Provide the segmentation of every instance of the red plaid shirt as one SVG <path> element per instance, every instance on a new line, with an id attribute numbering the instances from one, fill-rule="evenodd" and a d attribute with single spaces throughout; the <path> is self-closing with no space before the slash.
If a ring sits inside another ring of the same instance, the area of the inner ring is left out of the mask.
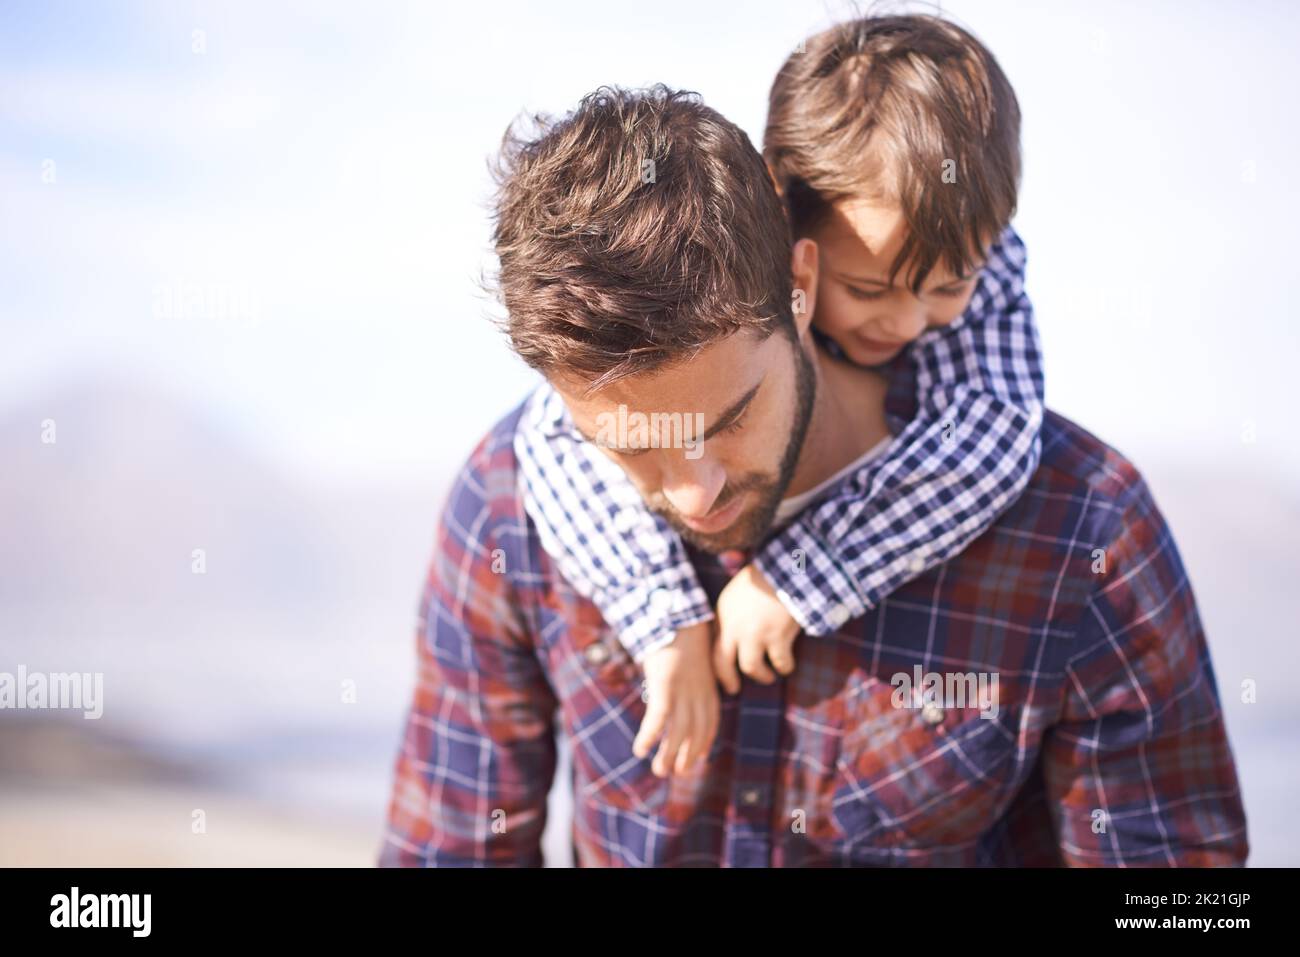
<path id="1" fill-rule="evenodd" d="M 1248 849 L 1242 801 L 1211 662 L 1186 570 L 1147 486 L 1130 462 L 1076 425 L 1050 412 L 1045 419 L 1041 465 L 1022 498 L 964 553 L 897 590 L 875 609 L 827 637 L 800 636 L 794 674 L 767 687 L 747 680 L 739 696 L 724 695 L 719 732 L 709 760 L 693 774 L 658 779 L 630 748 L 644 711 L 640 672 L 596 610 L 559 577 L 524 512 L 512 445 L 517 409 L 483 440 L 456 481 L 442 517 L 417 629 L 418 679 L 398 762 L 381 865 L 537 865 L 560 728 L 573 744 L 576 857 L 581 866 L 1241 865 Z M 896 707 L 892 677 L 922 672 L 998 675 L 997 715 L 986 719 L 974 700 L 961 707 Z M 702 581 L 714 599 L 736 566 L 692 551 Z"/>

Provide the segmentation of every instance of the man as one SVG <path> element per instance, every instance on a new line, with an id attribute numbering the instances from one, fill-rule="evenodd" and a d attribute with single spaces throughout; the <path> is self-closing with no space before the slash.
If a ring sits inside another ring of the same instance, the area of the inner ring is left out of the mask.
<path id="1" fill-rule="evenodd" d="M 1138 472 L 1116 452 L 1060 416 L 1046 416 L 1041 463 L 1022 498 L 964 553 L 904 586 L 867 614 L 826 637 L 800 636 L 794 673 L 725 697 L 717 737 L 707 763 L 661 778 L 631 748 L 645 708 L 639 672 L 594 607 L 558 574 L 524 509 L 512 439 L 523 408 L 494 427 L 464 466 L 446 505 L 420 614 L 418 683 L 397 770 L 383 865 L 535 865 L 555 766 L 555 718 L 573 743 L 576 855 L 580 866 L 1069 865 L 1241 865 L 1248 853 L 1244 817 L 1211 664 L 1189 583 L 1170 534 Z M 818 487 L 879 445 L 910 409 L 905 362 L 890 379 L 833 358 L 809 333 L 813 300 L 792 311 L 791 291 L 817 289 L 817 247 L 806 239 L 794 246 L 761 159 L 740 130 L 690 96 L 658 88 L 647 92 L 599 91 L 534 141 L 507 140 L 497 212 L 497 249 L 512 346 L 555 385 L 576 430 L 590 437 L 618 413 L 701 413 L 707 429 L 699 448 L 609 449 L 646 501 L 693 531 L 690 559 L 713 598 L 769 530 L 780 505 Z"/>

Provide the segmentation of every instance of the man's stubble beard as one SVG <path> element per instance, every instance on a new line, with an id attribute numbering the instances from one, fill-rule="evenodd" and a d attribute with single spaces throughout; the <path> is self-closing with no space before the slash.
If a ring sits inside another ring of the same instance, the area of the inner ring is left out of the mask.
<path id="1" fill-rule="evenodd" d="M 684 540 L 697 548 L 710 553 L 752 548 L 767 534 L 795 471 L 810 424 L 816 396 L 816 378 L 812 361 L 791 328 L 786 334 L 792 341 L 796 387 L 794 420 L 777 472 L 774 477 L 754 472 L 740 479 L 729 480 L 714 503 L 714 510 L 725 508 L 736 495 L 751 491 L 758 491 L 759 501 L 722 532 L 714 534 L 702 534 L 686 526 L 660 492 L 649 504 Z"/>

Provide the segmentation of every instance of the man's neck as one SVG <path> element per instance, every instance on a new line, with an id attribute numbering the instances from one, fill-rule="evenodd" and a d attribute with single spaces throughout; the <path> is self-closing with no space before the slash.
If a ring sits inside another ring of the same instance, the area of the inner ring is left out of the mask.
<path id="1" fill-rule="evenodd" d="M 887 381 L 883 375 L 834 358 L 823 349 L 810 342 L 803 346 L 809 349 L 816 383 L 814 406 L 809 425 L 794 475 L 785 495 L 791 497 L 812 489 L 847 466 L 890 435 L 884 412 Z"/>

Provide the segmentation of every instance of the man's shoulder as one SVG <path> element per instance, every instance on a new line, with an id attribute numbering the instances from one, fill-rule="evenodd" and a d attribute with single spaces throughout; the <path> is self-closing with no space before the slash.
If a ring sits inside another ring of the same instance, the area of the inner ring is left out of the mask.
<path id="1" fill-rule="evenodd" d="M 1109 501 L 1120 501 L 1129 498 L 1144 485 L 1144 479 L 1135 465 L 1119 451 L 1075 422 L 1049 409 L 1045 414 L 1041 433 L 1042 447 L 1038 478 L 1045 484 L 1058 484 L 1072 487 L 1077 491 L 1085 491 Z"/>
<path id="2" fill-rule="evenodd" d="M 474 447 L 467 460 L 464 468 L 481 477 L 508 473 L 512 475 L 518 467 L 514 452 L 514 440 L 520 422 L 529 401 L 526 396 L 493 424 Z"/>
<path id="3" fill-rule="evenodd" d="M 513 441 L 527 402 L 525 398 L 494 423 L 472 449 L 454 477 L 447 503 L 448 512 L 453 516 L 460 512 L 488 510 L 500 516 L 514 516 L 520 500 L 518 481 L 518 464 Z"/>
<path id="4" fill-rule="evenodd" d="M 1058 413 L 1049 410 L 1045 413 L 1041 434 L 1042 450 L 1039 465 L 1021 499 L 1024 504 L 1038 503 L 1039 507 L 1012 509 L 1007 516 L 1013 523 L 1050 520 L 1057 523 L 1068 514 L 1065 526 L 1052 529 L 1055 533 L 1069 535 L 1078 541 L 1103 544 L 1116 534 L 1126 515 L 1136 508 L 1144 513 L 1149 511 L 1150 491 L 1140 471 L 1126 456 L 1078 424 Z"/>

